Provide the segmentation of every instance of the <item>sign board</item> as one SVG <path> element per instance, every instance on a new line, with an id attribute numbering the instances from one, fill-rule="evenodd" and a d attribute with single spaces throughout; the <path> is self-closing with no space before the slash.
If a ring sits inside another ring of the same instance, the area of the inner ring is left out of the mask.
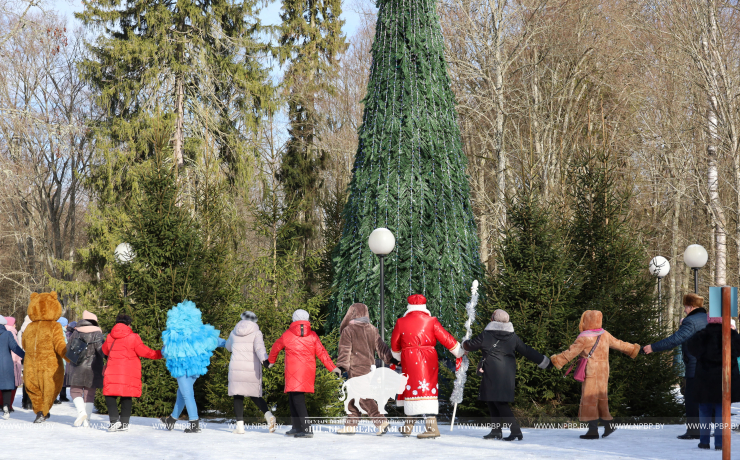
<path id="1" fill-rule="evenodd" d="M 708 317 L 722 317 L 722 304 L 721 291 L 722 287 L 709 287 L 709 310 Z M 731 287 L 731 311 L 730 316 L 734 317 L 738 316 L 738 287 Z"/>

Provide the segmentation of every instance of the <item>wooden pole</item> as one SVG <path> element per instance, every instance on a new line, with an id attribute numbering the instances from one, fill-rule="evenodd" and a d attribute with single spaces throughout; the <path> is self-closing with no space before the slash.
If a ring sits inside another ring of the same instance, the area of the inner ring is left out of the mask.
<path id="1" fill-rule="evenodd" d="M 722 307 L 722 422 L 722 460 L 730 460 L 731 446 L 731 339 L 731 287 L 723 286 L 721 291 Z"/>

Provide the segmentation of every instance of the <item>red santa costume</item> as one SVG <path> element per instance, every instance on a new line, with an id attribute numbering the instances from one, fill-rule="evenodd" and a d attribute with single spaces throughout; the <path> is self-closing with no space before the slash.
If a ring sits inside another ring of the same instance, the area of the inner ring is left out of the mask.
<path id="1" fill-rule="evenodd" d="M 435 346 L 438 341 L 457 358 L 463 357 L 464 351 L 459 342 L 448 332 L 444 329 L 437 318 L 432 316 L 426 307 L 426 298 L 418 294 L 408 296 L 408 304 L 407 311 L 402 318 L 398 319 L 392 334 L 391 345 L 392 353 L 395 359 L 399 360 L 404 374 L 409 376 L 404 392 L 398 396 L 397 406 L 404 406 L 404 411 L 407 416 L 426 414 L 438 414 L 438 396 L 439 388 L 438 381 L 439 361 Z"/>

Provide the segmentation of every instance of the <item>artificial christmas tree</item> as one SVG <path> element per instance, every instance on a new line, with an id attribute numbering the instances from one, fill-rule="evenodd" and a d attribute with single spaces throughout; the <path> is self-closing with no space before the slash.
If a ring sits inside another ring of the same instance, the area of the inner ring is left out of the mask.
<path id="1" fill-rule="evenodd" d="M 388 336 L 397 316 L 405 312 L 407 295 L 421 293 L 428 299 L 428 309 L 439 318 L 444 327 L 456 333 L 460 332 L 472 280 L 481 278 L 482 270 L 479 253 L 479 241 L 471 207 L 465 155 L 462 148 L 454 100 L 444 58 L 444 48 L 435 2 L 428 0 L 405 2 L 397 0 L 380 0 L 375 39 L 372 49 L 372 63 L 349 196 L 344 212 L 344 229 L 334 261 L 333 289 L 329 314 L 329 325 L 337 328 L 348 307 L 356 301 L 369 305 L 372 322 L 379 324 L 379 262 L 368 247 L 367 238 L 376 227 L 388 227 L 396 237 L 396 250 L 385 258 L 385 329 Z"/>

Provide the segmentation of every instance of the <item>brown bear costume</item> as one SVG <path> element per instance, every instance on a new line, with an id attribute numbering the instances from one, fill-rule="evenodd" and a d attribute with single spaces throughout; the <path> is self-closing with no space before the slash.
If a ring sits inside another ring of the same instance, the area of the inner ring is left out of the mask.
<path id="1" fill-rule="evenodd" d="M 634 359 L 638 354 L 641 347 L 637 344 L 632 344 L 618 340 L 608 332 L 602 329 L 602 313 L 597 310 L 587 310 L 582 315 L 579 327 L 581 333 L 574 343 L 562 353 L 549 357 L 554 366 L 559 369 L 576 357 L 587 357 L 595 343 L 598 336 L 602 337 L 588 362 L 585 379 L 582 385 L 582 394 L 579 411 L 579 417 L 580 421 L 612 420 L 609 409 L 608 401 L 609 355 L 610 348 L 618 350 Z"/>
<path id="2" fill-rule="evenodd" d="M 66 359 L 66 346 L 63 329 L 57 321 L 61 316 L 62 308 L 58 301 L 56 292 L 49 293 L 32 293 L 30 297 L 31 301 L 28 308 L 28 315 L 32 321 L 27 327 L 22 337 L 23 347 L 26 352 L 24 364 L 24 385 L 32 403 L 34 412 L 48 416 L 49 411 L 62 388 L 64 376 L 64 367 L 62 359 Z"/>

